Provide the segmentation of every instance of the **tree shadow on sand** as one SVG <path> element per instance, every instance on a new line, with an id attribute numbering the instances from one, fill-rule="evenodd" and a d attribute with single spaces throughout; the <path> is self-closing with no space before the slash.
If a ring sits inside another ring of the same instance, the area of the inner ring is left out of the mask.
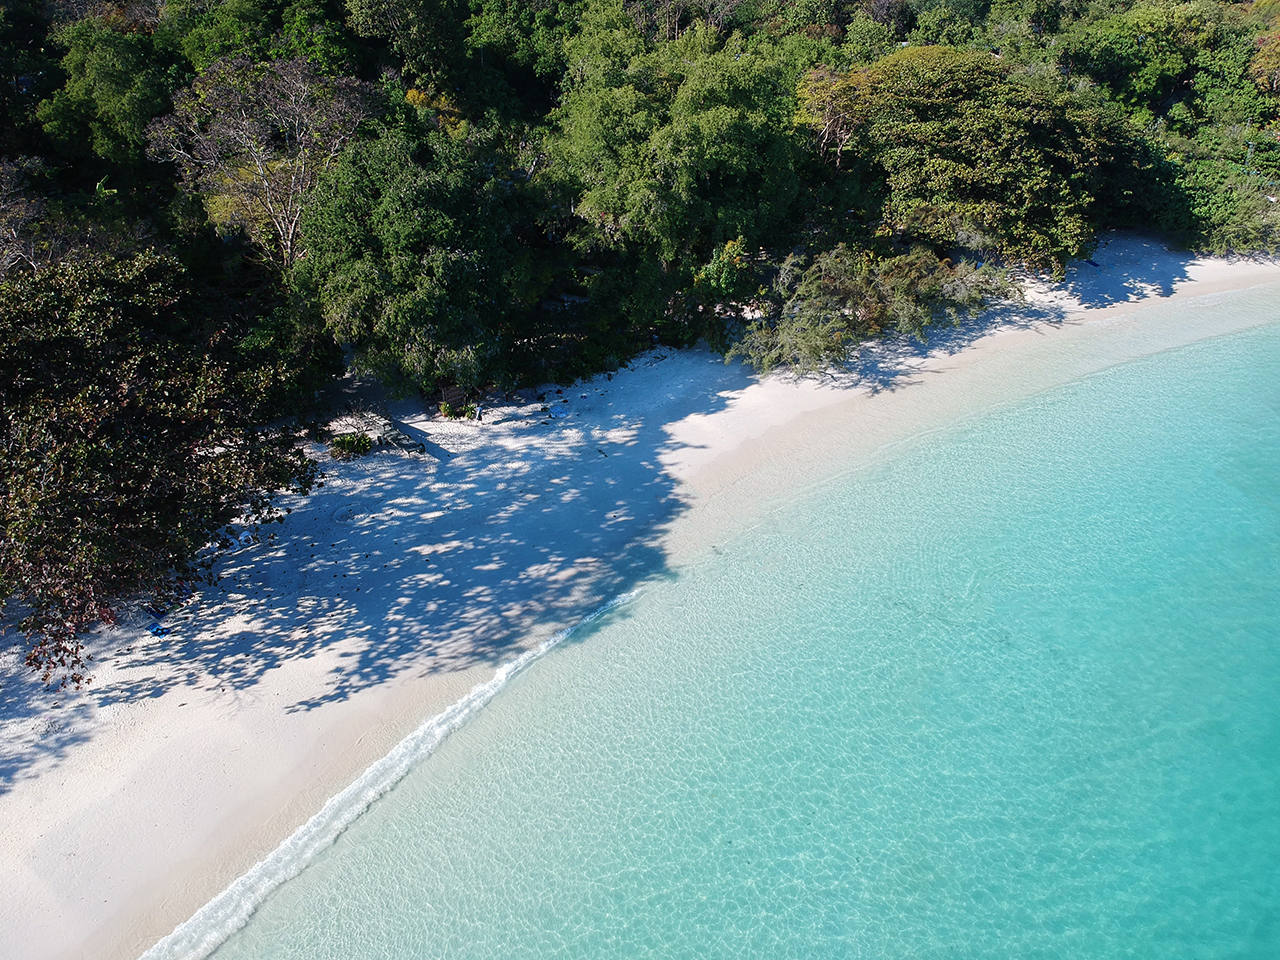
<path id="1" fill-rule="evenodd" d="M 1192 253 L 1170 250 L 1158 240 L 1129 236 L 1103 240 L 1095 257 L 1107 263 L 1105 269 L 1092 259 L 1072 263 L 1060 286 L 1084 307 L 1099 308 L 1156 297 L 1170 297 L 1177 284 L 1189 279 L 1189 266 L 1198 258 Z"/>
<path id="2" fill-rule="evenodd" d="M 94 707 L 82 696 L 72 693 L 48 691 L 24 664 L 25 645 L 16 633 L 0 635 L 0 708 L 0 716 L 3 720 L 3 734 L 0 738 L 0 795 L 6 793 L 17 779 L 35 765 L 43 768 L 56 764 L 75 747 L 89 739 L 88 727 Z"/>
<path id="3" fill-rule="evenodd" d="M 520 430 L 497 432 L 486 445 L 436 458 L 388 450 L 334 469 L 325 486 L 292 503 L 293 513 L 271 536 L 235 549 L 220 561 L 221 584 L 201 589 L 191 603 L 165 617 L 168 636 L 150 637 L 143 627 L 102 631 L 95 641 L 111 669 L 100 669 L 100 680 L 84 692 L 57 696 L 66 706 L 56 709 L 16 661 L 0 664 L 0 709 L 7 735 L 0 756 L 0 795 L 20 778 L 38 775 L 90 736 L 96 710 L 181 689 L 249 695 L 266 674 L 282 664 L 314 660 L 315 691 L 281 708 L 306 711 L 409 673 L 443 673 L 508 661 L 523 645 L 561 629 L 647 578 L 669 573 L 660 537 L 687 505 L 662 460 L 680 448 L 668 428 L 688 416 L 723 411 L 754 380 L 748 371 L 704 352 L 682 352 L 661 358 L 659 371 L 621 371 L 609 379 L 643 376 L 648 393 L 598 381 L 564 390 L 571 402 L 552 406 L 561 417 L 530 427 L 537 439 L 522 443 Z M 1012 303 L 957 327 L 938 330 L 924 343 L 904 339 L 870 345 L 833 377 L 838 385 L 874 391 L 899 389 L 917 381 L 926 357 L 954 354 L 997 329 L 1065 321 L 1065 307 Z M 1070 270 L 1064 288 L 1085 305 L 1099 306 L 1172 290 L 1194 258 L 1130 239 L 1106 255 L 1129 258 L 1118 279 L 1084 262 Z M 652 355 L 638 359 L 637 367 L 660 362 Z"/>
<path id="4" fill-rule="evenodd" d="M 102 705 L 159 695 L 180 685 L 207 690 L 245 690 L 283 662 L 316 657 L 326 677 L 315 694 L 283 707 L 299 711 L 344 698 L 406 671 L 443 672 L 505 662 L 532 636 L 558 631 L 647 577 L 665 572 L 665 556 L 658 542 L 663 529 L 685 506 L 660 458 L 674 446 L 665 426 L 693 413 L 710 414 L 722 409 L 751 381 L 749 373 L 705 353 L 667 358 L 668 365 L 699 365 L 695 378 L 679 370 L 671 393 L 640 409 L 620 409 L 611 393 L 589 385 L 574 390 L 599 395 L 595 405 L 566 404 L 569 415 L 537 426 L 537 440 L 525 443 L 517 432 L 502 435 L 492 444 L 442 460 L 386 452 L 334 469 L 323 488 L 293 504 L 293 512 L 271 537 L 237 549 L 222 561 L 220 589 L 206 589 L 185 617 L 175 616 L 172 634 L 116 658 L 125 671 L 90 694 Z"/>

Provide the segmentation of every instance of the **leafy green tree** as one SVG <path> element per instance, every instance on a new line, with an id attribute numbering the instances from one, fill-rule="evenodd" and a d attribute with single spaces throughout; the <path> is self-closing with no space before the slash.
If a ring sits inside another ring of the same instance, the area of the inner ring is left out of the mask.
<path id="1" fill-rule="evenodd" d="M 1280 245 L 1280 205 L 1271 201 L 1280 183 L 1280 144 L 1261 136 L 1249 143 L 1249 128 L 1199 132 L 1195 139 L 1169 135 L 1161 145 L 1167 154 L 1168 177 L 1174 202 L 1164 210 L 1157 209 L 1157 224 L 1185 244 L 1216 253 L 1256 251 L 1274 252 Z"/>
<path id="2" fill-rule="evenodd" d="M 922 11 L 917 15 L 915 27 L 908 35 L 908 41 L 915 46 L 942 45 L 957 47 L 965 46 L 974 38 L 973 25 L 947 4 L 939 4 Z"/>
<path id="3" fill-rule="evenodd" d="M 468 32 L 465 26 L 471 12 L 467 0 L 347 0 L 350 26 L 359 36 L 385 40 L 410 75 L 436 80 L 454 76 L 465 77 Z"/>
<path id="4" fill-rule="evenodd" d="M 580 15 L 584 0 L 471 0 L 471 15 L 467 22 L 470 46 L 475 49 L 498 51 L 518 65 L 529 69 L 542 78 L 559 78 L 564 69 L 564 43 Z"/>
<path id="5" fill-rule="evenodd" d="M 200 73 L 219 61 L 240 58 L 258 61 L 307 59 L 319 72 L 337 75 L 351 73 L 356 58 L 353 38 L 345 26 L 343 8 L 329 0 L 222 0 L 213 4 L 189 0 L 171 0 L 164 5 L 162 20 L 157 30 L 158 45 L 175 50 Z"/>
<path id="6" fill-rule="evenodd" d="M 1059 30 L 1064 18 L 1070 14 L 1070 0 L 994 0 L 988 15 L 993 25 L 1024 24 L 1036 38 L 1055 33 Z M 1009 33 L 1006 25 L 1005 34 Z"/>
<path id="7" fill-rule="evenodd" d="M 926 241 L 942 252 L 958 247 L 1001 256 L 1011 262 L 1058 269 L 1087 250 L 1094 236 L 1093 210 L 1108 173 L 1127 153 L 1125 128 L 1118 114 L 1101 101 L 1081 99 L 1055 84 L 1015 73 L 995 56 L 937 47 L 903 49 L 866 68 L 843 74 L 813 73 L 801 87 L 802 115 L 837 162 L 863 166 L 870 177 L 883 177 L 882 233 L 907 241 Z"/>
<path id="8" fill-rule="evenodd" d="M 1216 122 L 1241 122 L 1256 116 L 1260 102 L 1249 90 L 1247 71 L 1252 45 L 1248 29 L 1238 16 L 1211 0 L 1193 0 L 1183 3 L 1139 3 L 1106 17 L 1072 26 L 1062 37 L 1062 61 L 1069 70 L 1083 72 L 1106 86 L 1145 123 L 1183 103 L 1184 124 L 1195 124 L 1194 116 L 1207 114 Z"/>
<path id="9" fill-rule="evenodd" d="M 253 405 L 253 390 L 241 371 L 227 368 L 228 345 L 220 336 L 216 312 L 191 290 L 180 266 L 168 258 L 148 253 L 125 261 L 103 258 L 12 275 L 0 282 L 0 457 L 0 602 L 13 604 L 32 643 L 26 661 L 47 680 L 82 681 L 85 667 L 80 632 L 94 622 L 112 622 L 117 604 L 141 593 L 163 591 L 173 578 L 194 576 L 202 549 L 221 527 L 242 517 L 254 522 L 273 518 L 269 494 L 293 486 L 307 487 L 312 470 L 288 440 L 259 430 L 245 414 Z"/>
<path id="10" fill-rule="evenodd" d="M 1196 126 L 1232 126 L 1243 125 L 1262 126 L 1275 117 L 1277 103 L 1257 86 L 1250 72 L 1257 46 L 1254 37 L 1238 24 L 1223 27 L 1217 34 L 1216 42 L 1198 51 L 1194 59 L 1195 73 L 1191 82 L 1192 94 L 1186 101 Z"/>
<path id="11" fill-rule="evenodd" d="M 202 72 L 219 60 L 236 58 L 267 59 L 270 39 L 278 28 L 278 5 L 270 0 L 230 0 L 209 4 L 183 0 L 172 0 L 166 4 L 159 33 L 164 42 L 176 48 L 197 72 Z"/>
<path id="12" fill-rule="evenodd" d="M 779 232 L 799 192 L 794 171 L 798 146 L 790 116 L 794 109 L 793 76 L 785 63 L 763 54 L 753 56 L 740 36 L 724 41 L 703 25 L 688 29 L 678 40 L 649 49 L 618 3 L 600 2 L 588 9 L 582 34 L 569 44 L 569 73 L 551 149 L 556 169 L 578 192 L 577 212 L 592 244 L 630 243 L 651 251 L 669 268 L 687 274 L 708 258 L 715 247 L 741 234 L 752 245 Z"/>
<path id="13" fill-rule="evenodd" d="M 429 391 L 446 382 L 473 390 L 492 380 L 506 380 L 535 333 L 518 322 L 536 306 L 543 289 L 536 256 L 537 239 L 524 232 L 535 219 L 522 170 L 512 167 L 499 142 L 475 126 L 456 138 L 437 131 L 424 131 L 410 121 L 389 127 L 377 139 L 348 152 L 323 179 L 301 225 L 309 255 L 297 264 L 294 281 L 317 303 L 333 336 L 355 349 L 358 363 L 403 386 Z"/>
<path id="14" fill-rule="evenodd" d="M 696 272 L 693 279 L 694 288 L 700 300 L 709 306 L 742 304 L 749 301 L 759 291 L 759 281 L 753 262 L 754 258 L 741 237 L 729 241 L 714 251 L 708 263 Z"/>
<path id="15" fill-rule="evenodd" d="M 45 131 L 62 149 L 76 156 L 88 149 L 104 159 L 126 167 L 143 161 L 148 123 L 166 109 L 171 85 L 170 75 L 148 36 L 140 32 L 122 32 L 104 20 L 87 19 L 70 24 L 55 35 L 56 42 L 67 51 L 60 62 L 67 78 L 65 85 L 40 104 L 37 112 Z"/>
<path id="16" fill-rule="evenodd" d="M 846 28 L 843 46 L 852 63 L 868 64 L 891 52 L 896 46 L 896 36 L 891 26 L 877 21 L 862 12 L 851 19 Z M 837 64 L 829 63 L 828 66 L 837 67 Z"/>
<path id="17" fill-rule="evenodd" d="M 343 11 L 340 5 L 328 3 L 323 0 L 295 0 L 282 10 L 280 32 L 271 47 L 269 59 L 278 60 L 302 59 L 308 61 L 321 72 L 334 76 L 348 75 L 354 72 L 358 57 L 353 40 L 343 22 Z"/>

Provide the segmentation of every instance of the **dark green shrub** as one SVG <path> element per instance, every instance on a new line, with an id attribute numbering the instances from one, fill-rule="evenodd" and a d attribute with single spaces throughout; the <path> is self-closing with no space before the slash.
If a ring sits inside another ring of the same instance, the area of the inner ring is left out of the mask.
<path id="1" fill-rule="evenodd" d="M 204 547 L 231 522 L 245 525 L 280 518 L 269 497 L 276 490 L 308 487 L 315 471 L 288 435 L 266 431 L 252 420 L 253 398 L 228 366 L 236 354 L 212 305 L 193 292 L 180 264 L 149 252 L 129 259 L 99 257 L 0 280 L 0 556 L 0 609 L 9 601 L 26 613 L 19 626 L 31 643 L 26 662 L 50 680 L 83 681 L 82 630 L 98 622 L 113 622 L 117 603 L 132 596 L 165 593 L 175 580 L 199 576 Z"/>

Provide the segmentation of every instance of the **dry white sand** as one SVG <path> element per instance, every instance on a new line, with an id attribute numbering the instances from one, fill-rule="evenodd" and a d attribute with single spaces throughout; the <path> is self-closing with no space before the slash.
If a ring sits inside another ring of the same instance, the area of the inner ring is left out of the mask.
<path id="1" fill-rule="evenodd" d="M 653 351 L 619 372 L 521 404 L 486 408 L 483 424 L 447 422 L 404 407 L 392 412 L 428 453 L 381 452 L 354 463 L 330 465 L 327 485 L 300 501 L 274 538 L 240 545 L 220 565 L 224 580 L 163 619 L 171 634 L 153 638 L 140 609 L 94 638 L 95 682 L 82 693 L 46 694 L 20 671 L 17 647 L 3 653 L 0 685 L 0 955 L 21 960 L 135 958 L 263 857 L 397 742 L 518 655 L 651 573 L 667 569 L 741 527 L 779 498 L 855 465 L 893 443 L 1127 359 L 1239 328 L 1247 322 L 1210 311 L 1191 321 L 1165 321 L 1169 300 L 1280 284 L 1280 265 L 1273 261 L 1196 259 L 1132 237 L 1113 240 L 1060 284 L 1033 289 L 1029 303 L 937 337 L 927 348 L 902 342 L 867 348 L 847 370 L 829 378 L 758 378 L 703 351 Z"/>

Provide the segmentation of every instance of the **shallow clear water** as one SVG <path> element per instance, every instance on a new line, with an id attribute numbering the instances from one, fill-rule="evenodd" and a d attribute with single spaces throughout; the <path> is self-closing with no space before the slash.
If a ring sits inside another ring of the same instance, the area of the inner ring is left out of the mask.
<path id="1" fill-rule="evenodd" d="M 1275 957 L 1280 951 L 1280 324 L 1138 360 L 897 449 L 872 466 L 810 491 L 695 565 L 659 582 L 532 666 L 261 909 L 215 956 L 220 960 L 287 958 L 800 957 L 810 958 Z"/>

